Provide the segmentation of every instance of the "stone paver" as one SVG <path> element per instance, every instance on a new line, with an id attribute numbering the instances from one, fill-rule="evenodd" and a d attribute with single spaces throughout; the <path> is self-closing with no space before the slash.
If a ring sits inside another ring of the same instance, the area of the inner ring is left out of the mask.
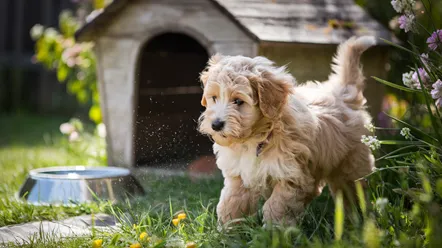
<path id="1" fill-rule="evenodd" d="M 34 237 L 39 237 L 42 235 L 59 238 L 81 236 L 86 236 L 91 234 L 91 229 L 93 221 L 92 215 L 81 216 L 75 217 L 60 221 L 43 221 L 7 226 L 0 228 L 0 247 L 5 244 L 11 242 L 21 244 L 25 243 Z M 94 214 L 95 224 L 95 228 L 99 229 L 108 228 L 116 227 L 116 222 L 114 217 L 104 214 Z"/>

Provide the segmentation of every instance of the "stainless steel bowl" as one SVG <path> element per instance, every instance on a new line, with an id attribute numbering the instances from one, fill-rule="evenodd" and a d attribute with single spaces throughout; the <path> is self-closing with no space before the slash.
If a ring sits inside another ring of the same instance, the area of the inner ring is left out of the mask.
<path id="1" fill-rule="evenodd" d="M 128 169 L 115 167 L 96 167 L 74 166 L 65 166 L 63 167 L 55 167 L 43 168 L 31 170 L 27 179 L 18 192 L 18 197 L 34 204 L 61 204 L 66 205 L 89 202 L 99 200 L 108 200 L 115 202 L 129 198 L 144 195 L 145 193 L 142 187 L 132 175 Z"/>

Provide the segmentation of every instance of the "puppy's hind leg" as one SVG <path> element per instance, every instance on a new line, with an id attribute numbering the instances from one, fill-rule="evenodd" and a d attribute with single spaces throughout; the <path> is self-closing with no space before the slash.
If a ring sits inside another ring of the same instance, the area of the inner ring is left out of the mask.
<path id="1" fill-rule="evenodd" d="M 366 145 L 361 143 L 356 145 L 356 146 L 348 155 L 336 169 L 331 173 L 327 179 L 328 185 L 333 197 L 335 197 L 338 191 L 342 191 L 344 198 L 344 202 L 347 209 L 352 203 L 356 203 L 357 198 L 355 181 L 369 174 L 373 171 L 374 167 L 374 162 L 375 160 L 370 149 Z M 366 184 L 361 180 L 363 188 Z"/>
<path id="2" fill-rule="evenodd" d="M 260 197 L 259 193 L 252 190 L 244 187 L 241 177 L 226 177 L 224 180 L 224 188 L 222 189 L 220 199 L 217 208 L 218 221 L 220 224 L 224 224 L 230 220 L 238 219 L 246 215 L 251 215 L 257 211 L 259 197 Z"/>

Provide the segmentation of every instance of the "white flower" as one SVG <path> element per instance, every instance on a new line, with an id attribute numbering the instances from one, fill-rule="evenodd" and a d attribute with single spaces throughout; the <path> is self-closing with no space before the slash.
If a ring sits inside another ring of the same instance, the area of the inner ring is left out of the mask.
<path id="1" fill-rule="evenodd" d="M 430 77 L 424 68 L 418 68 L 418 71 L 413 73 L 412 79 L 414 83 L 416 89 L 421 89 L 421 85 L 420 82 L 426 86 L 427 86 L 428 81 L 430 78 Z"/>
<path id="2" fill-rule="evenodd" d="M 406 127 L 405 127 L 401 129 L 400 134 L 404 137 L 406 138 L 404 139 L 411 139 L 411 136 L 410 129 Z"/>
<path id="3" fill-rule="evenodd" d="M 364 127 L 369 130 L 369 131 L 373 133 L 375 130 L 375 128 L 373 124 L 371 123 L 367 123 L 369 124 L 365 124 Z"/>
<path id="4" fill-rule="evenodd" d="M 401 13 L 402 13 L 404 5 L 403 7 L 403 4 L 401 0 L 392 0 L 391 3 L 392 6 L 396 12 Z"/>
<path id="5" fill-rule="evenodd" d="M 414 0 L 403 0 L 404 10 L 404 12 L 408 13 L 412 13 L 413 10 L 416 4 L 416 1 Z"/>
<path id="6" fill-rule="evenodd" d="M 379 140 L 377 140 L 377 136 L 370 136 L 362 135 L 361 140 L 361 142 L 369 147 L 372 151 L 379 149 L 381 145 Z"/>
<path id="7" fill-rule="evenodd" d="M 410 88 L 414 88 L 415 87 L 414 84 L 415 83 L 412 77 L 414 73 L 414 71 L 411 71 L 407 73 L 403 73 L 402 76 L 402 80 L 404 85 Z"/>
<path id="8" fill-rule="evenodd" d="M 392 6 L 397 13 L 412 13 L 414 7 L 416 3 L 415 0 L 392 0 L 391 3 Z"/>
<path id="9" fill-rule="evenodd" d="M 47 28 L 44 32 L 45 36 L 50 39 L 55 39 L 57 37 L 58 33 L 56 29 L 52 28 Z"/>
<path id="10" fill-rule="evenodd" d="M 102 123 L 101 123 L 97 125 L 97 132 L 98 136 L 103 138 L 106 137 L 106 128 L 104 124 Z"/>
<path id="11" fill-rule="evenodd" d="M 30 34 L 30 35 L 33 40 L 36 40 L 40 38 L 44 32 L 44 27 L 41 25 L 39 24 L 34 25 L 31 29 Z"/>
<path id="12" fill-rule="evenodd" d="M 432 86 L 433 88 L 430 93 L 431 93 L 432 98 L 437 101 L 435 103 L 437 107 L 442 107 L 442 82 L 439 78 Z"/>
<path id="13" fill-rule="evenodd" d="M 387 198 L 378 198 L 376 201 L 376 205 L 379 210 L 383 211 L 389 202 Z"/>
<path id="14" fill-rule="evenodd" d="M 414 30 L 414 24 L 415 16 L 412 14 L 405 14 L 401 16 L 400 16 L 398 20 L 399 26 L 400 29 L 404 29 L 405 32 L 408 32 Z"/>
<path id="15" fill-rule="evenodd" d="M 79 138 L 79 133 L 75 131 L 73 132 L 69 135 L 69 140 L 70 142 L 77 141 Z"/>
<path id="16" fill-rule="evenodd" d="M 64 134 L 68 134 L 68 135 L 75 131 L 75 127 L 72 124 L 68 123 L 64 123 L 62 124 L 61 124 L 59 128 L 60 132 Z"/>

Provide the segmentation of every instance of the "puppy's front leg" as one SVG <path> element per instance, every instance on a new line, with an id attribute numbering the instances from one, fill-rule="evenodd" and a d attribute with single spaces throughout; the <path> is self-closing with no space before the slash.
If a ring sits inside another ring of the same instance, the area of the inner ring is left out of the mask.
<path id="1" fill-rule="evenodd" d="M 297 185 L 293 183 L 284 181 L 281 181 L 276 184 L 270 197 L 265 203 L 263 207 L 263 212 L 264 222 L 270 222 L 275 224 L 279 224 L 292 225 L 296 224 L 297 217 L 302 213 L 305 207 L 313 198 L 315 194 L 314 188 L 311 184 L 303 185 Z"/>
<path id="2" fill-rule="evenodd" d="M 220 200 L 217 206 L 218 221 L 224 224 L 228 221 L 242 217 L 244 215 L 249 215 L 257 211 L 257 204 L 259 197 L 258 193 L 244 187 L 243 183 L 240 177 L 237 177 L 226 177 L 224 180 L 224 187 L 221 192 Z"/>

